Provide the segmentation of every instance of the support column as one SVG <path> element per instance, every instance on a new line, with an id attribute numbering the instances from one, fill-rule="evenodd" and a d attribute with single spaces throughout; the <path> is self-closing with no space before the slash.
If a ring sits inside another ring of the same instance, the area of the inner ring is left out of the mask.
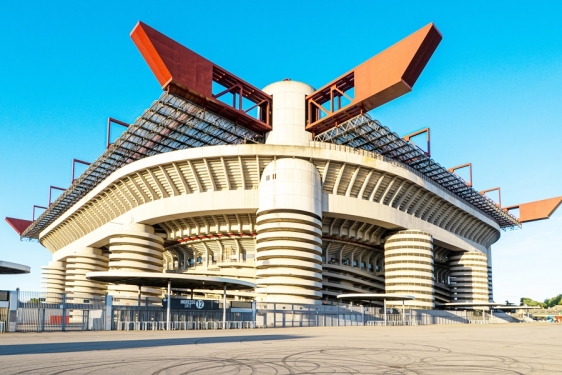
<path id="1" fill-rule="evenodd" d="M 477 301 L 484 302 L 489 302 L 488 267 L 487 258 L 486 254 L 479 252 L 465 252 L 461 253 L 452 253 L 449 257 L 451 285 L 450 287 L 451 291 L 452 302 L 468 301 L 473 302 Z"/>
<path id="2" fill-rule="evenodd" d="M 154 230 L 151 226 L 140 224 L 127 224 L 115 232 L 110 239 L 109 246 L 110 253 L 109 260 L 109 273 L 113 270 L 131 272 L 150 272 L 163 273 L 163 246 L 164 240 L 160 237 L 154 234 Z M 110 285 L 108 288 L 108 293 L 113 296 L 114 303 L 120 305 L 136 305 L 138 302 L 138 288 L 135 286 L 121 285 Z M 146 300 L 150 303 L 158 303 L 163 294 L 159 288 L 141 287 L 141 298 Z"/>
<path id="3" fill-rule="evenodd" d="M 434 309 L 434 265 L 432 236 L 428 233 L 417 230 L 403 230 L 387 238 L 384 245 L 385 267 L 385 292 L 390 293 L 411 295 L 415 296 L 415 300 L 409 300 L 404 303 L 409 307 L 416 309 Z M 396 306 L 402 303 L 388 301 L 389 304 Z"/>
<path id="4" fill-rule="evenodd" d="M 93 295 L 103 296 L 107 290 L 106 284 L 85 279 L 88 272 L 107 271 L 108 267 L 108 258 L 102 255 L 102 249 L 86 247 L 78 250 L 73 254 L 66 258 L 66 279 L 65 292 L 73 295 L 72 303 L 82 303 L 80 295 L 87 299 Z"/>
<path id="5" fill-rule="evenodd" d="M 50 261 L 47 266 L 42 266 L 42 276 L 41 287 L 42 291 L 49 293 L 65 293 L 66 269 L 66 262 L 62 261 Z"/>
<path id="6" fill-rule="evenodd" d="M 288 158 L 274 160 L 266 167 L 262 175 L 259 190 L 259 208 L 257 212 L 256 261 L 257 290 L 257 301 L 273 303 L 279 302 L 312 304 L 321 302 L 322 274 L 322 231 L 321 182 L 319 174 L 315 166 L 307 160 Z"/>

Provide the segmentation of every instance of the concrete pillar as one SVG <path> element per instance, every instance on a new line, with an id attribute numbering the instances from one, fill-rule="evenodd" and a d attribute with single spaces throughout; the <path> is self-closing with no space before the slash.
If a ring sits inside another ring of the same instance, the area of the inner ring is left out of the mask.
<path id="1" fill-rule="evenodd" d="M 154 230 L 151 226 L 140 224 L 128 224 L 117 230 L 114 235 L 110 238 L 109 247 L 110 252 L 109 259 L 109 272 L 115 270 L 129 272 L 150 272 L 163 273 L 163 246 L 164 240 L 160 237 L 154 234 Z M 109 285 L 108 289 L 108 293 L 113 296 L 114 303 L 120 305 L 130 305 L 135 306 L 138 302 L 138 287 L 125 285 Z M 153 303 L 159 302 L 162 294 L 160 289 L 143 287 L 141 290 L 141 299 Z"/>
<path id="2" fill-rule="evenodd" d="M 387 238 L 384 245 L 385 267 L 385 292 L 390 293 L 411 295 L 415 296 L 415 300 L 405 302 L 406 307 L 418 309 L 434 309 L 434 265 L 432 236 L 428 233 L 417 230 L 403 230 Z M 395 302 L 388 301 L 387 304 L 397 306 L 403 303 Z"/>
<path id="3" fill-rule="evenodd" d="M 89 296 L 96 295 L 100 296 L 105 294 L 107 290 L 107 284 L 93 281 L 85 279 L 88 272 L 108 271 L 108 258 L 102 255 L 102 249 L 87 247 L 78 250 L 73 254 L 66 258 L 66 284 L 65 289 L 66 293 L 73 294 L 73 298 L 72 302 L 77 303 L 82 303 L 78 300 L 81 297 L 88 298 Z"/>
<path id="4" fill-rule="evenodd" d="M 470 252 L 452 253 L 449 258 L 451 285 L 450 286 L 452 302 L 463 301 L 470 301 L 489 302 L 488 266 L 486 253 L 476 252 Z"/>
<path id="5" fill-rule="evenodd" d="M 274 160 L 263 171 L 259 189 L 259 208 L 257 212 L 256 251 L 257 300 L 261 302 L 320 303 L 322 283 L 322 235 L 321 182 L 319 174 L 315 166 L 306 160 L 287 158 Z"/>
<path id="6" fill-rule="evenodd" d="M 322 232 L 321 179 L 316 167 L 309 161 L 291 158 L 276 159 L 266 167 L 261 177 L 259 189 L 259 208 L 257 212 L 256 241 L 256 256 L 257 298 L 258 302 L 320 303 L 322 283 Z M 308 148 L 313 135 L 305 130 L 306 120 L 306 95 L 315 91 L 312 87 L 300 82 L 287 80 L 270 84 L 263 91 L 273 96 L 272 121 L 273 130 L 267 135 L 266 144 L 303 146 Z"/>
<path id="7" fill-rule="evenodd" d="M 62 261 L 50 261 L 47 266 L 42 266 L 42 273 L 41 290 L 48 293 L 65 293 L 66 271 L 66 262 Z"/>
<path id="8" fill-rule="evenodd" d="M 297 81 L 285 80 L 287 81 L 276 82 L 267 86 L 262 90 L 273 97 L 272 118 L 272 131 L 267 134 L 266 144 L 289 145 L 293 145 L 309 147 L 313 135 L 305 130 L 306 120 L 306 96 L 314 92 L 314 88 L 306 84 Z"/>

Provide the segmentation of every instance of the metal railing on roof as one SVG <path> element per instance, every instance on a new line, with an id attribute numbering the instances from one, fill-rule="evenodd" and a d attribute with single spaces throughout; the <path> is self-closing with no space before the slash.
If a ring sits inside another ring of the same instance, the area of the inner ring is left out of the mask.
<path id="1" fill-rule="evenodd" d="M 216 145 L 238 144 L 248 142 L 263 143 L 263 137 L 257 133 L 236 124 L 195 104 L 175 95 L 165 92 L 111 145 L 95 162 L 91 164 L 79 178 L 74 181 L 68 189 L 52 204 L 22 233 L 21 238 L 32 239 L 38 239 L 41 232 L 112 173 L 123 166 L 140 159 L 162 153 L 183 149 Z"/>
<path id="2" fill-rule="evenodd" d="M 425 154 L 425 152 L 415 145 L 406 141 L 386 127 L 381 125 L 377 120 L 373 120 L 369 115 L 365 114 L 353 118 L 315 137 L 313 141 L 325 142 L 368 151 L 398 162 L 404 167 L 427 180 L 431 181 L 448 193 L 450 192 L 494 221 L 502 228 L 520 227 L 521 225 L 514 216 L 500 207 L 490 198 L 479 193 L 471 187 L 460 177 L 450 172 Z"/>

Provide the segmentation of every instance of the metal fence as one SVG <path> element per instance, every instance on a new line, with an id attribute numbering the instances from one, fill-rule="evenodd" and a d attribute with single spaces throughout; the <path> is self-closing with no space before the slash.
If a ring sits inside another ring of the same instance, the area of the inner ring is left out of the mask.
<path id="1" fill-rule="evenodd" d="M 104 322 L 105 301 L 104 296 L 94 295 L 35 292 L 19 291 L 17 301 L 17 318 L 16 331 L 24 332 L 67 331 L 100 330 L 104 329 Z"/>
<path id="2" fill-rule="evenodd" d="M 6 327 L 8 320 L 8 308 L 0 308 L 0 333 L 2 333 L 6 331 Z"/>
<path id="3" fill-rule="evenodd" d="M 113 318 L 112 329 L 117 330 L 163 330 L 168 329 L 166 318 L 166 310 L 159 306 L 113 306 Z M 170 329 L 174 330 L 203 329 L 222 329 L 222 310 L 200 311 L 192 311 L 171 309 L 170 320 Z M 227 308 L 226 321 L 225 329 L 244 328 L 253 328 L 254 324 L 253 313 L 250 308 L 248 312 L 233 312 L 231 308 Z"/>
<path id="4" fill-rule="evenodd" d="M 381 307 L 344 304 L 318 305 L 270 303 L 231 302 L 227 305 L 226 322 L 222 321 L 222 305 L 218 302 L 219 309 L 203 310 L 191 309 L 171 310 L 170 322 L 166 321 L 166 309 L 158 305 L 146 306 L 132 306 L 112 305 L 111 296 L 33 292 L 18 291 L 17 298 L 12 298 L 10 308 L 0 308 L 0 332 L 9 331 L 31 332 L 111 329 L 116 330 L 168 330 L 238 329 L 298 327 L 363 326 L 398 325 L 461 324 L 486 324 L 509 323 L 528 321 L 503 312 L 469 311 L 413 310 L 387 309 L 386 315 Z M 17 305 L 12 304 L 17 299 Z"/>
<path id="5" fill-rule="evenodd" d="M 289 327 L 354 326 L 364 325 L 364 321 L 377 319 L 380 316 L 379 309 L 372 307 L 355 306 L 347 304 L 323 305 L 289 304 L 273 303 L 256 303 L 256 327 L 264 327 L 276 328 Z"/>

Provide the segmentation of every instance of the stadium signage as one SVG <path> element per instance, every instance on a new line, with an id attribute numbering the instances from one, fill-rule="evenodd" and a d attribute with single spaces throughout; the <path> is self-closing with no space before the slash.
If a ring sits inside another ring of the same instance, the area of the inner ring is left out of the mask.
<path id="1" fill-rule="evenodd" d="M 218 301 L 210 300 L 197 300 L 185 299 L 171 298 L 170 308 L 173 309 L 196 310 L 194 311 L 203 310 L 219 310 L 220 308 Z M 163 308 L 167 308 L 168 304 L 168 299 L 166 298 L 162 300 Z"/>

